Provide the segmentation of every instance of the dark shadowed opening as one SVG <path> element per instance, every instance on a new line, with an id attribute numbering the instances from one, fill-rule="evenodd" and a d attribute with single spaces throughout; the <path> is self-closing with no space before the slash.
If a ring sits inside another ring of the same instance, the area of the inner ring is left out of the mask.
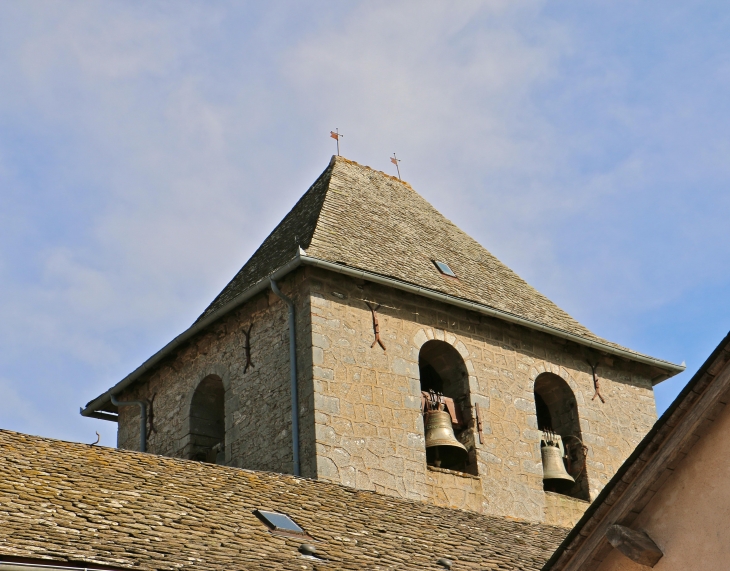
<path id="1" fill-rule="evenodd" d="M 476 451 L 472 443 L 473 436 L 469 428 L 471 413 L 469 394 L 468 372 L 463 359 L 457 350 L 448 343 L 438 340 L 430 340 L 423 345 L 419 354 L 419 366 L 421 391 L 434 391 L 453 400 L 459 422 L 452 424 L 455 438 L 467 448 L 468 454 L 465 461 L 462 454 L 451 454 L 447 447 L 439 447 L 440 467 L 469 473 L 477 475 Z M 434 465 L 436 458 L 435 448 L 426 448 L 427 464 Z"/>
<path id="2" fill-rule="evenodd" d="M 224 463 L 225 426 L 224 388 L 220 377 L 210 375 L 202 380 L 195 391 L 192 400 L 190 414 L 190 458 L 211 463 Z"/>
<path id="3" fill-rule="evenodd" d="M 544 480 L 544 489 L 584 500 L 589 500 L 588 481 L 584 464 L 585 458 L 582 448 L 582 437 L 577 404 L 574 393 L 562 378 L 552 373 L 543 373 L 536 378 L 534 390 L 538 429 L 543 430 L 549 430 L 561 436 L 568 458 L 565 463 L 567 472 L 576 479 L 575 483 L 565 480 Z"/>

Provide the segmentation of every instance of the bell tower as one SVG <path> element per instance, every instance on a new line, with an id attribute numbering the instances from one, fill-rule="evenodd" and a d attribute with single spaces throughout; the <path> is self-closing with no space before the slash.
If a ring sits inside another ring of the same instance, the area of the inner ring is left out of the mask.
<path id="1" fill-rule="evenodd" d="M 116 405 L 112 402 L 145 402 L 155 424 L 148 426 L 145 444 L 148 452 L 243 468 L 299 474 L 378 493 L 511 518 L 569 526 L 576 521 L 652 425 L 656 417 L 652 386 L 683 369 L 676 365 L 635 352 L 598 337 L 540 294 L 433 208 L 405 182 L 337 156 L 194 325 L 115 386 L 86 405 L 81 414 L 119 421 L 119 447 L 140 449 L 140 407 Z"/>

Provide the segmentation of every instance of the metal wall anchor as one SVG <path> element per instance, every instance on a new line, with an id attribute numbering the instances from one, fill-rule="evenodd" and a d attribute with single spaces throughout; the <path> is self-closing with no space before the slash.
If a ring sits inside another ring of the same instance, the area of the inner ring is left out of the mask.
<path id="1" fill-rule="evenodd" d="M 251 360 L 250 334 L 253 325 L 252 322 L 247 330 L 242 330 L 245 337 L 245 345 L 244 345 L 246 360 L 246 364 L 243 372 L 245 375 L 250 365 L 250 367 L 254 368 L 254 365 Z"/>
<path id="2" fill-rule="evenodd" d="M 588 360 L 587 364 L 588 363 L 592 370 L 594 386 L 595 391 L 593 396 L 591 400 L 595 400 L 597 396 L 603 404 L 605 400 L 601 394 L 600 391 L 599 379 L 596 372 L 597 367 L 599 366 L 598 363 L 592 365 Z"/>
<path id="3" fill-rule="evenodd" d="M 151 398 L 146 400 L 148 407 L 148 421 L 149 429 L 147 433 L 147 437 L 153 433 L 158 433 L 154 424 L 154 400 L 156 396 L 156 393 L 154 393 Z"/>
<path id="4" fill-rule="evenodd" d="M 377 310 L 382 306 L 379 304 L 374 308 L 370 303 L 366 301 L 366 304 L 370 310 L 372 314 L 373 324 L 375 339 L 370 347 L 373 348 L 376 344 L 380 345 L 384 352 L 386 352 L 386 348 L 380 337 L 380 331 L 378 319 L 377 314 Z"/>
<path id="5" fill-rule="evenodd" d="M 477 432 L 479 443 L 482 444 L 482 435 L 483 427 L 480 413 L 479 404 L 475 403 L 474 407 L 475 411 L 475 416 L 477 428 Z"/>

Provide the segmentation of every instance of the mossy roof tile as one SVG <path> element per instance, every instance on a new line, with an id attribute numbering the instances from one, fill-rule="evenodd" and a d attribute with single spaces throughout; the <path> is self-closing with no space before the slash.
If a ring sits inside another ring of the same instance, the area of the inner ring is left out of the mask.
<path id="1" fill-rule="evenodd" d="M 562 528 L 504 519 L 361 491 L 339 485 L 278 474 L 251 471 L 0 431 L 0 556 L 69 561 L 143 570 L 300 569 L 366 570 L 385 569 L 411 570 L 440 569 L 436 562 L 441 556 L 454 560 L 454 570 L 498 568 L 538 570 L 568 531 Z M 310 541 L 300 537 L 271 534 L 252 512 L 258 508 L 286 513 L 312 537 L 320 555 L 330 561 L 326 564 L 305 558 L 297 551 L 300 544 Z"/>

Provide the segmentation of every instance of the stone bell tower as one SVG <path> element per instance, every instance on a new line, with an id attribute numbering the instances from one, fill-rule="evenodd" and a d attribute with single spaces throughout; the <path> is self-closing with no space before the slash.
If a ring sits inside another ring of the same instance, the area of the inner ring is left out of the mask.
<path id="1" fill-rule="evenodd" d="M 534 289 L 432 207 L 406 183 L 338 156 L 327 168 L 193 326 L 115 386 L 88 404 L 81 414 L 119 421 L 118 446 L 250 469 L 293 473 L 390 495 L 530 521 L 567 525 L 574 523 L 652 425 L 656 417 L 652 386 L 683 369 L 599 338 Z M 557 468 L 569 477 L 544 480 L 544 446 L 560 443 Z M 138 406 L 114 406 L 111 395 L 119 402 L 146 402 L 144 419 Z M 452 442 L 435 447 L 436 430 Z M 141 442 L 141 419 L 146 421 L 147 435 Z"/>

